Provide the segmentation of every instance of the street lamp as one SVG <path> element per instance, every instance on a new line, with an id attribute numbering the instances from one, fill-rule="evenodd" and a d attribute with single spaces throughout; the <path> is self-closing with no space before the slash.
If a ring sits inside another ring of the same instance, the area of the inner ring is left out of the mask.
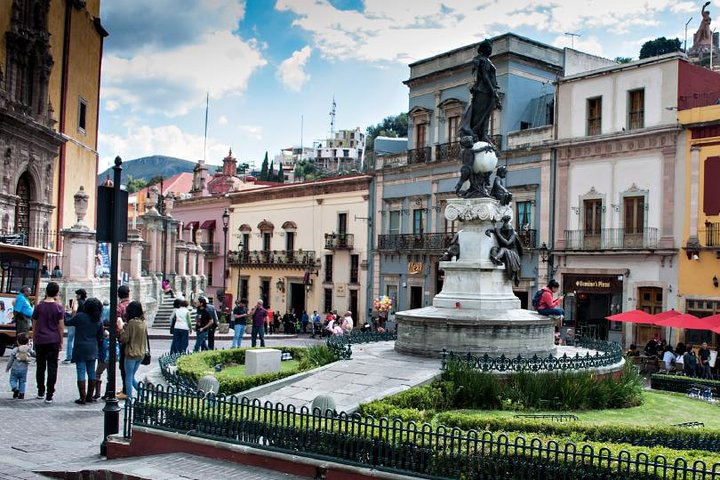
<path id="1" fill-rule="evenodd" d="M 223 271 L 222 275 L 223 283 L 223 291 L 222 295 L 221 304 L 222 312 L 225 308 L 226 284 L 227 260 L 228 246 L 227 248 L 228 240 L 228 228 L 230 216 L 227 206 L 223 213 L 222 218 L 224 239 L 223 260 Z"/>

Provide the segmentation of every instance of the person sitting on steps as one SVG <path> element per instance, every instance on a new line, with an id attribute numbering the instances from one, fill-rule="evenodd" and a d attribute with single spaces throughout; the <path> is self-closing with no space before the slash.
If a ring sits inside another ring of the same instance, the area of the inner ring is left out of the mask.
<path id="1" fill-rule="evenodd" d="M 555 280 L 550 280 L 546 287 L 542 288 L 542 294 L 538 303 L 537 312 L 542 315 L 553 317 L 558 317 L 563 318 L 565 313 L 563 309 L 558 307 L 558 306 L 562 301 L 564 297 L 560 296 L 556 299 L 554 299 L 554 295 L 559 289 L 559 283 Z"/>
<path id="2" fill-rule="evenodd" d="M 161 287 L 164 294 L 169 294 L 173 299 L 175 296 L 173 290 L 171 289 L 169 280 L 165 279 L 161 282 Z"/>

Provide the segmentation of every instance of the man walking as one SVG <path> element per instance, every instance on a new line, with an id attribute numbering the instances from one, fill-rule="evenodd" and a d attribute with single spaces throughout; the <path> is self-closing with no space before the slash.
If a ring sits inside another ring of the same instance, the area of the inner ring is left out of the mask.
<path id="1" fill-rule="evenodd" d="M 118 299 L 120 300 L 116 308 L 116 315 L 115 322 L 119 317 L 125 324 L 128 320 L 126 310 L 130 302 L 129 291 L 129 287 L 126 285 L 122 285 L 118 287 Z M 125 358 L 125 345 L 119 342 L 119 357 L 118 361 L 122 382 L 122 387 L 121 391 L 117 396 L 117 400 L 123 400 L 127 398 L 125 387 L 126 383 Z M 118 339 L 121 332 L 119 327 L 118 332 Z"/>
<path id="2" fill-rule="evenodd" d="M 57 376 L 59 354 L 63 341 L 64 319 L 64 309 L 62 303 L 58 300 L 59 286 L 56 282 L 49 282 L 46 287 L 46 295 L 42 302 L 39 302 L 32 315 L 35 325 L 33 330 L 34 346 L 36 353 L 36 380 L 38 393 L 36 398 L 45 398 L 45 403 L 52 404 Z M 45 377 L 47 371 L 47 380 Z"/>
<path id="3" fill-rule="evenodd" d="M 212 325 L 213 319 L 208 307 L 207 299 L 204 297 L 200 297 L 198 301 L 198 307 L 196 319 L 196 341 L 193 350 L 195 352 L 208 349 L 207 341 L 208 337 L 208 332 Z"/>
<path id="4" fill-rule="evenodd" d="M 263 301 L 259 299 L 256 306 L 253 310 L 251 315 L 252 317 L 251 346 L 255 348 L 258 335 L 260 336 L 261 347 L 265 347 L 264 332 L 265 323 L 268 315 L 267 310 L 263 306 Z"/>
<path id="5" fill-rule="evenodd" d="M 218 317 L 216 308 L 211 303 L 207 303 L 207 299 L 205 297 L 201 297 L 201 300 L 205 300 L 206 309 L 210 316 L 212 320 L 211 324 L 207 331 L 207 346 L 209 350 L 214 350 L 214 346 L 215 332 L 217 328 L 218 324 Z"/>
<path id="6" fill-rule="evenodd" d="M 248 315 L 246 305 L 247 301 L 243 299 L 236 301 L 236 305 L 232 312 L 233 316 L 233 324 L 234 334 L 231 348 L 240 348 L 246 325 Z"/>

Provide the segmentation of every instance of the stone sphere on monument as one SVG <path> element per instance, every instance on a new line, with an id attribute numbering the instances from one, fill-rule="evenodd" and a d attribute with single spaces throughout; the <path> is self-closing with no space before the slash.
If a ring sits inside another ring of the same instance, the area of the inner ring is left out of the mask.
<path id="1" fill-rule="evenodd" d="M 473 171 L 477 174 L 480 173 L 486 173 L 494 171 L 498 160 L 493 146 L 486 142 L 479 141 L 474 144 L 472 148 L 474 155 Z"/>

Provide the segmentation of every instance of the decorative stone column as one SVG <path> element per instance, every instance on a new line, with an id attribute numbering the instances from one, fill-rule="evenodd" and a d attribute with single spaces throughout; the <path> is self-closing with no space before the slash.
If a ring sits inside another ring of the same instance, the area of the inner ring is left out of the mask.
<path id="1" fill-rule="evenodd" d="M 145 242 L 137 230 L 132 230 L 128 232 L 128 242 L 123 246 L 122 253 L 122 270 L 127 273 L 131 279 L 140 279 L 142 275 L 142 253 L 145 246 Z"/>
<path id="2" fill-rule="evenodd" d="M 84 221 L 88 208 L 88 196 L 81 185 L 79 190 L 74 196 L 74 206 L 76 222 L 71 228 L 62 230 L 60 233 L 63 238 L 63 253 L 62 264 L 63 278 L 72 281 L 90 281 L 94 279 L 95 269 L 96 239 L 94 230 L 90 230 Z"/>

